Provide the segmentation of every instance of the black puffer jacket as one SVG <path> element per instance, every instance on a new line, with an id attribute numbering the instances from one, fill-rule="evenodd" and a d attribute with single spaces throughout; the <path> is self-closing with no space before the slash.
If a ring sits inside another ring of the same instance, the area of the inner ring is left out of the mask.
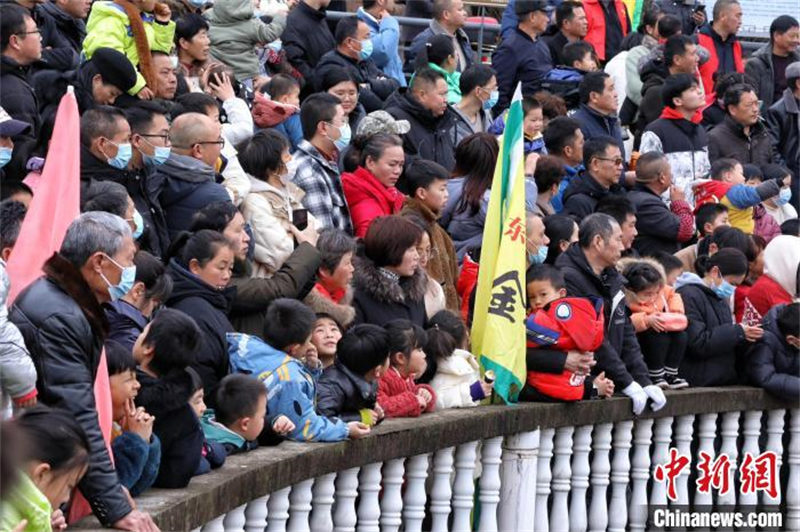
<path id="1" fill-rule="evenodd" d="M 661 95 L 661 88 L 669 72 L 663 61 L 659 59 L 652 59 L 646 63 L 642 68 L 640 74 L 642 82 L 642 88 L 641 92 L 642 98 L 636 123 L 636 129 L 634 143 L 634 148 L 638 149 L 642 134 L 647 126 L 659 117 L 664 107 Z"/>
<path id="2" fill-rule="evenodd" d="M 337 359 L 332 366 L 326 368 L 319 380 L 317 387 L 317 412 L 321 415 L 329 417 L 337 417 L 346 422 L 355 421 L 362 421 L 360 409 L 374 409 L 377 396 L 377 382 L 370 383 L 354 373 Z"/>
<path id="3" fill-rule="evenodd" d="M 794 173 L 791 185 L 792 193 L 792 204 L 800 211 L 800 105 L 791 90 L 785 89 L 782 98 L 771 107 L 766 114 L 766 118 L 771 140 L 778 162 L 789 168 Z"/>
<path id="4" fill-rule="evenodd" d="M 800 400 L 800 351 L 786 342 L 776 323 L 777 313 L 787 305 L 777 305 L 771 309 L 763 319 L 764 336 L 749 349 L 746 357 L 747 378 L 753 385 L 763 388 L 769 393 L 797 404 Z"/>
<path id="5" fill-rule="evenodd" d="M 727 115 L 724 120 L 708 133 L 709 143 L 709 160 L 714 161 L 720 158 L 734 158 L 742 164 L 754 164 L 761 167 L 773 162 L 773 153 L 771 141 L 765 124 L 760 119 L 755 125 L 751 127 L 749 136 L 744 133 L 743 127 Z"/>
<path id="6" fill-rule="evenodd" d="M 578 221 L 591 214 L 595 211 L 597 204 L 601 199 L 610 194 L 619 195 L 624 195 L 625 191 L 620 185 L 616 184 L 612 185 L 609 189 L 602 187 L 587 171 L 583 171 L 576 179 L 572 179 L 564 192 L 562 201 L 564 206 L 562 214 L 573 216 Z"/>
<path id="7" fill-rule="evenodd" d="M 27 173 L 25 165 L 28 159 L 37 147 L 41 123 L 37 98 L 29 82 L 29 68 L 20 65 L 9 57 L 1 56 L 0 61 L 0 105 L 12 118 L 31 124 L 31 129 L 26 133 L 13 138 L 15 144 L 11 161 L 3 169 L 6 176 L 11 179 L 22 180 Z"/>
<path id="8" fill-rule="evenodd" d="M 683 273 L 676 282 L 677 293 L 682 297 L 688 322 L 687 332 L 688 342 L 686 353 L 679 369 L 679 374 L 693 386 L 722 386 L 736 384 L 738 380 L 736 370 L 736 349 L 745 342 L 743 329 L 740 325 L 734 324 L 728 301 L 722 299 L 702 281 L 700 277 L 692 273 Z"/>
<path id="9" fill-rule="evenodd" d="M 388 322 L 395 319 L 406 319 L 419 326 L 424 326 L 426 322 L 426 316 L 424 298 L 427 282 L 425 274 L 419 269 L 412 277 L 402 277 L 396 282 L 376 267 L 373 261 L 365 257 L 358 257 L 355 261 L 355 269 L 353 281 L 354 293 L 352 304 L 356 311 L 354 323 L 370 323 L 383 326 Z"/>
<path id="10" fill-rule="evenodd" d="M 564 273 L 568 295 L 578 297 L 595 296 L 603 299 L 606 332 L 602 346 L 594 353 L 597 363 L 592 372 L 596 374 L 603 371 L 614 381 L 616 390 L 621 391 L 634 381 L 644 387 L 651 384 L 641 350 L 639 346 L 622 291 L 624 280 L 620 273 L 613 267 L 605 269 L 600 276 L 596 275 L 589 264 L 583 250 L 575 243 L 557 258 L 555 265 Z"/>
<path id="11" fill-rule="evenodd" d="M 51 1 L 47 1 L 35 8 L 38 15 L 37 24 L 41 32 L 42 46 L 53 50 L 73 51 L 76 63 L 82 51 L 82 42 L 86 35 L 85 21 L 72 17 Z"/>
<path id="12" fill-rule="evenodd" d="M 435 161 L 450 171 L 455 165 L 454 151 L 456 136 L 456 124 L 454 112 L 449 106 L 441 117 L 437 117 L 415 100 L 407 88 L 401 88 L 390 96 L 386 103 L 385 110 L 396 119 L 409 121 L 411 127 L 410 131 L 403 136 L 403 147 L 407 158 L 421 158 Z"/>
<path id="13" fill-rule="evenodd" d="M 197 357 L 193 366 L 203 381 L 206 402 L 210 407 L 214 409 L 216 389 L 219 381 L 229 373 L 229 360 L 226 333 L 236 332 L 226 315 L 236 292 L 235 288 L 229 287 L 221 291 L 213 288 L 187 270 L 173 258 L 168 265 L 168 271 L 174 282 L 172 294 L 166 302 L 167 306 L 184 312 L 195 320 L 202 333 L 200 346 L 197 350 Z"/>
<path id="14" fill-rule="evenodd" d="M 89 468 L 78 487 L 89 502 L 94 513 L 104 526 L 109 526 L 132 511 L 120 484 L 105 445 L 98 421 L 94 393 L 94 382 L 108 325 L 102 308 L 78 269 L 60 255 L 54 254 L 43 266 L 45 277 L 38 279 L 19 295 L 10 311 L 9 318 L 20 330 L 36 367 L 39 400 L 49 406 L 65 408 L 73 414 L 88 437 L 90 449 Z"/>
<path id="15" fill-rule="evenodd" d="M 322 56 L 314 71 L 314 83 L 316 91 L 322 91 L 323 81 L 327 73 L 333 70 L 342 70 L 350 72 L 357 80 L 360 88 L 358 100 L 368 112 L 382 109 L 385 101 L 400 85 L 397 81 L 386 76 L 375 64 L 371 59 L 357 61 L 342 54 L 337 50 L 332 50 Z"/>
<path id="16" fill-rule="evenodd" d="M 336 47 L 335 40 L 325 20 L 326 14 L 325 10 L 315 10 L 304 2 L 300 2 L 288 15 L 285 29 L 281 37 L 286 58 L 303 76 L 306 82 L 307 90 L 313 90 L 313 79 L 314 69 L 323 55 Z"/>

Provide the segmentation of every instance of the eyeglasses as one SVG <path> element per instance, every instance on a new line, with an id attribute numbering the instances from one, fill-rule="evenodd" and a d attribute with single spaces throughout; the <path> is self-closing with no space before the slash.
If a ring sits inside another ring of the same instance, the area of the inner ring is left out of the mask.
<path id="1" fill-rule="evenodd" d="M 433 247 L 432 247 L 427 250 L 425 250 L 421 248 L 417 248 L 418 254 L 420 258 L 428 257 L 426 258 L 431 259 L 432 259 L 436 257 L 438 253 L 437 249 Z"/>
<path id="2" fill-rule="evenodd" d="M 146 138 L 160 138 L 165 145 L 169 145 L 170 143 L 169 138 L 169 134 L 139 134 L 139 136 Z"/>
<path id="3" fill-rule="evenodd" d="M 22 36 L 26 36 L 32 34 L 41 34 L 40 30 L 38 29 L 36 29 L 36 30 L 24 32 L 19 32 L 15 33 L 15 35 Z"/>
<path id="4" fill-rule="evenodd" d="M 620 157 L 612 158 L 598 157 L 594 157 L 597 159 L 606 161 L 610 161 L 614 163 L 614 165 L 618 166 L 623 164 L 623 159 Z"/>
<path id="5" fill-rule="evenodd" d="M 221 138 L 215 141 L 202 141 L 193 143 L 193 145 L 197 145 L 198 144 L 202 145 L 207 144 L 216 144 L 222 147 L 225 145 L 225 138 Z"/>

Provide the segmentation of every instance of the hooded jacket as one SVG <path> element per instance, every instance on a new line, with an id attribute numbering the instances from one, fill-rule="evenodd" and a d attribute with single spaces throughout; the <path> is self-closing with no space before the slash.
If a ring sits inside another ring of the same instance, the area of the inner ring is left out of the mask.
<path id="1" fill-rule="evenodd" d="M 421 158 L 435 161 L 449 171 L 453 169 L 455 162 L 454 153 L 456 133 L 455 121 L 452 110 L 449 105 L 442 116 L 434 116 L 431 111 L 421 105 L 406 88 L 400 88 L 386 101 L 385 110 L 396 119 L 409 121 L 410 131 L 403 136 L 403 147 L 407 158 Z"/>
<path id="2" fill-rule="evenodd" d="M 641 88 L 641 102 L 639 106 L 639 112 L 636 122 L 636 131 L 635 146 L 639 146 L 641 140 L 641 136 L 646 127 L 658 119 L 664 107 L 663 101 L 661 95 L 661 88 L 665 80 L 669 75 L 669 70 L 665 64 L 663 58 L 656 58 L 646 61 L 640 70 L 640 75 L 642 83 Z"/>
<path id="3" fill-rule="evenodd" d="M 395 281 L 389 273 L 378 268 L 372 260 L 366 257 L 356 257 L 354 261 L 355 269 L 353 280 L 354 291 L 353 306 L 356 311 L 355 323 L 370 323 L 382 326 L 394 319 L 406 319 L 419 326 L 424 326 L 426 322 L 424 298 L 427 285 L 427 277 L 422 270 L 417 270 L 412 277 L 402 277 Z"/>
<path id="4" fill-rule="evenodd" d="M 743 329 L 740 325 L 734 324 L 729 302 L 719 297 L 696 273 L 683 273 L 678 278 L 675 285 L 678 294 L 682 297 L 689 325 L 686 330 L 688 337 L 687 349 L 679 369 L 679 375 L 689 382 L 691 386 L 724 386 L 738 383 L 736 368 L 736 349 L 745 342 Z"/>
<path id="5" fill-rule="evenodd" d="M 122 345 L 132 352 L 135 342 L 143 331 L 148 322 L 147 318 L 136 308 L 125 300 L 119 300 L 110 302 L 104 305 L 105 314 L 109 324 L 109 332 L 108 339 L 116 342 Z"/>
<path id="6" fill-rule="evenodd" d="M 203 13 L 209 24 L 208 36 L 211 42 L 211 54 L 213 58 L 226 64 L 233 69 L 235 77 L 239 80 L 252 79 L 260 74 L 259 62 L 255 48 L 260 45 L 266 44 L 280 38 L 286 26 L 286 15 L 278 13 L 273 16 L 271 23 L 267 24 L 254 14 L 252 0 L 227 0 L 214 3 L 212 8 Z"/>
<path id="7" fill-rule="evenodd" d="M 170 240 L 174 240 L 179 233 L 190 228 L 194 214 L 208 204 L 223 201 L 230 201 L 230 196 L 224 187 L 216 182 L 216 175 L 214 169 L 198 159 L 176 153 L 173 151 L 165 163 L 158 167 L 153 177 L 152 189 L 156 191 L 158 200 L 165 214 L 165 220 Z"/>
<path id="8" fill-rule="evenodd" d="M 763 114 L 772 105 L 775 100 L 775 74 L 772 60 L 773 52 L 773 48 L 770 43 L 766 43 L 753 53 L 744 65 L 745 74 L 754 82 L 757 89 L 757 93 L 762 103 L 761 109 Z M 798 61 L 800 61 L 800 52 L 795 50 L 789 53 L 788 64 Z"/>
<path id="9" fill-rule="evenodd" d="M 355 317 L 355 309 L 351 306 L 353 294 L 350 286 L 346 291 L 342 291 L 341 296 L 339 299 L 329 292 L 321 283 L 317 282 L 305 298 L 303 302 L 317 314 L 329 314 L 341 327 L 346 328 L 352 323 Z"/>
<path id="10" fill-rule="evenodd" d="M 742 323 L 749 325 L 757 325 L 771 308 L 779 304 L 790 304 L 798 294 L 798 267 L 800 267 L 800 238 L 789 235 L 783 235 L 775 238 L 766 248 L 764 252 L 764 272 L 754 283 L 745 299 Z"/>
<path id="11" fill-rule="evenodd" d="M 436 410 L 478 406 L 484 397 L 480 382 L 480 366 L 472 353 L 463 349 L 456 349 L 450 356 L 442 360 L 438 360 L 436 366 L 436 372 L 430 383 L 431 388 L 436 392 Z"/>
<path id="12" fill-rule="evenodd" d="M 605 371 L 619 389 L 624 389 L 634 380 L 644 387 L 651 384 L 642 353 L 635 335 L 635 331 L 625 304 L 623 290 L 624 280 L 614 267 L 605 268 L 600 276 L 595 274 L 579 245 L 573 245 L 558 257 L 555 264 L 565 275 L 568 295 L 576 297 L 588 297 L 592 296 L 602 298 L 604 307 L 605 335 L 603 343 L 595 352 L 596 365 L 593 374 Z"/>
<path id="13" fill-rule="evenodd" d="M 52 49 L 64 49 L 73 52 L 76 62 L 81 52 L 82 43 L 86 35 L 86 26 L 83 20 L 71 16 L 64 11 L 52 0 L 38 5 L 36 11 L 39 16 L 37 21 L 42 35 L 42 46 Z"/>
<path id="14" fill-rule="evenodd" d="M 488 204 L 491 191 L 487 188 L 480 201 L 479 208 L 473 213 L 468 205 L 460 210 L 460 201 L 462 197 L 465 185 L 465 177 L 454 177 L 447 182 L 447 186 L 449 198 L 439 223 L 444 227 L 451 238 L 459 261 L 463 260 L 464 256 L 470 249 L 480 247 L 483 235 L 484 226 L 488 209 Z"/>
<path id="15" fill-rule="evenodd" d="M 202 378 L 207 404 L 214 409 L 216 389 L 219 381 L 229 373 L 229 367 L 226 334 L 235 330 L 226 316 L 236 292 L 236 288 L 230 287 L 223 290 L 217 290 L 204 282 L 172 258 L 168 266 L 168 271 L 173 280 L 173 289 L 169 299 L 165 302 L 168 307 L 183 311 L 195 320 L 201 331 L 201 341 L 193 367 Z"/>
<path id="16" fill-rule="evenodd" d="M 579 220 L 593 213 L 596 209 L 598 203 L 601 199 L 610 194 L 617 195 L 624 195 L 625 191 L 620 185 L 614 184 L 609 188 L 605 188 L 592 177 L 589 171 L 585 171 L 577 178 L 572 180 L 565 190 L 562 197 L 563 205 L 563 209 L 562 214 L 572 216 Z"/>
<path id="17" fill-rule="evenodd" d="M 636 228 L 638 233 L 633 242 L 633 247 L 643 256 L 652 256 L 655 252 L 660 251 L 673 254 L 680 249 L 680 244 L 689 241 L 695 233 L 694 217 L 690 206 L 686 201 L 680 200 L 671 202 L 668 208 L 661 197 L 645 184 L 637 183 L 632 191 L 627 194 L 636 212 Z"/>
<path id="18" fill-rule="evenodd" d="M 10 287 L 10 280 L 7 274 L 5 262 L 0 259 L 0 369 L 0 401 L 0 405 L 5 406 L 5 401 L 8 395 L 17 402 L 36 397 L 37 391 L 35 387 L 37 378 L 36 369 L 19 330 L 8 318 L 6 303 Z"/>
<path id="19" fill-rule="evenodd" d="M 607 50 L 606 41 L 608 35 L 607 20 L 604 7 L 601 4 L 600 0 L 585 0 L 584 5 L 588 21 L 588 30 L 584 40 L 593 46 L 597 54 L 601 61 L 611 60 L 611 56 L 607 57 L 606 48 Z M 631 25 L 626 4 L 620 0 L 614 0 L 609 4 L 615 11 L 619 20 L 622 33 L 620 39 L 624 37 L 629 33 Z M 610 50 L 615 54 L 620 50 Z"/>
<path id="20" fill-rule="evenodd" d="M 769 393 L 794 404 L 800 401 L 800 350 L 786 342 L 785 337 L 778 328 L 776 321 L 778 313 L 786 306 L 782 304 L 772 308 L 763 320 L 764 335 L 749 350 L 747 354 L 747 374 L 751 383 L 764 389 Z"/>
<path id="21" fill-rule="evenodd" d="M 749 136 L 745 133 L 743 127 L 735 121 L 730 115 L 726 115 L 725 119 L 708 133 L 709 141 L 709 159 L 714 160 L 721 158 L 734 158 L 742 164 L 754 164 L 761 167 L 773 162 L 773 151 L 769 135 L 764 122 L 760 119 L 755 125 L 751 126 Z"/>
<path id="22" fill-rule="evenodd" d="M 13 137 L 14 145 L 11 161 L 2 169 L 6 177 L 16 176 L 20 180 L 27 174 L 26 163 L 39 142 L 39 134 L 41 127 L 38 98 L 29 82 L 29 67 L 20 65 L 9 57 L 2 55 L 0 59 L 0 85 L 2 89 L 0 93 L 0 106 L 13 118 L 30 124 L 31 129 L 26 133 Z"/>
<path id="23" fill-rule="evenodd" d="M 368 170 L 360 166 L 352 173 L 342 173 L 342 184 L 346 200 L 349 206 L 356 237 L 364 238 L 371 223 L 375 218 L 398 213 L 402 207 L 405 197 L 396 187 L 386 187 Z"/>
<path id="24" fill-rule="evenodd" d="M 705 94 L 712 94 L 714 87 L 714 74 L 720 75 L 730 72 L 744 72 L 744 67 L 742 59 L 742 49 L 741 44 L 735 35 L 729 36 L 727 40 L 723 42 L 718 34 L 714 31 L 710 22 L 700 28 L 697 34 L 698 40 L 698 45 L 706 49 L 710 55 L 710 59 L 698 67 Z M 728 65 L 725 60 L 721 55 L 728 56 Z"/>
<path id="25" fill-rule="evenodd" d="M 791 185 L 792 195 L 791 203 L 795 206 L 795 210 L 800 210 L 800 106 L 797 99 L 788 87 L 784 92 L 782 98 L 770 107 L 766 114 L 766 121 L 775 156 L 776 162 L 787 167 L 792 172 L 793 176 Z"/>
<path id="26" fill-rule="evenodd" d="M 8 317 L 20 330 L 36 367 L 39 401 L 49 406 L 65 408 L 73 414 L 85 432 L 89 443 L 89 467 L 77 486 L 91 505 L 94 515 L 107 527 L 133 511 L 121 487 L 106 447 L 97 417 L 93 388 L 104 340 L 108 331 L 108 324 L 101 306 L 78 268 L 56 252 L 43 266 L 44 276 L 31 284 L 17 297 Z"/>
<path id="27" fill-rule="evenodd" d="M 317 10 L 302 1 L 289 14 L 286 21 L 286 27 L 281 37 L 283 48 L 286 54 L 286 58 L 302 75 L 308 87 L 311 87 L 314 69 L 323 55 L 336 47 L 336 42 L 327 24 L 325 10 Z"/>
<path id="28" fill-rule="evenodd" d="M 397 81 L 389 77 L 380 70 L 371 58 L 356 60 L 346 56 L 335 49 L 323 54 L 314 70 L 314 84 L 317 91 L 322 91 L 323 80 L 328 72 L 338 70 L 349 72 L 358 82 L 359 90 L 358 101 L 364 105 L 368 113 L 382 108 L 385 101 L 400 85 Z"/>
<path id="29" fill-rule="evenodd" d="M 375 425 L 369 410 L 375 408 L 378 387 L 377 382 L 370 383 L 361 376 L 356 374 L 343 364 L 340 360 L 336 359 L 333 365 L 325 369 L 318 382 L 317 405 L 317 411 L 320 415 L 330 417 L 337 417 L 345 422 L 360 421 L 369 425 Z"/>

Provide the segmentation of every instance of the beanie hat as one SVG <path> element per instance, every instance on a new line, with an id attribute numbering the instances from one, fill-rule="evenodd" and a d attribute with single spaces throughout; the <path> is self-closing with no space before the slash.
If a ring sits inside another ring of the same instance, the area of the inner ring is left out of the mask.
<path id="1" fill-rule="evenodd" d="M 125 55 L 118 51 L 110 48 L 98 48 L 93 55 L 91 61 L 96 67 L 104 82 L 115 86 L 124 92 L 128 91 L 136 84 L 137 78 L 137 74 L 135 68 Z"/>

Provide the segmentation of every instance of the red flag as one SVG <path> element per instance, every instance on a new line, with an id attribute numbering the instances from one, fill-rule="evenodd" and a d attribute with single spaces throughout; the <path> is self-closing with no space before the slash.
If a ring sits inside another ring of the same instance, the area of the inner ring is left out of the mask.
<path id="1" fill-rule="evenodd" d="M 7 270 L 11 283 L 7 304 L 10 308 L 16 296 L 26 287 L 41 276 L 42 266 L 53 253 L 59 250 L 68 226 L 80 213 L 80 119 L 77 101 L 71 88 L 62 98 L 57 113 L 53 135 L 47 155 L 41 180 L 22 224 L 16 245 L 9 258 Z"/>

